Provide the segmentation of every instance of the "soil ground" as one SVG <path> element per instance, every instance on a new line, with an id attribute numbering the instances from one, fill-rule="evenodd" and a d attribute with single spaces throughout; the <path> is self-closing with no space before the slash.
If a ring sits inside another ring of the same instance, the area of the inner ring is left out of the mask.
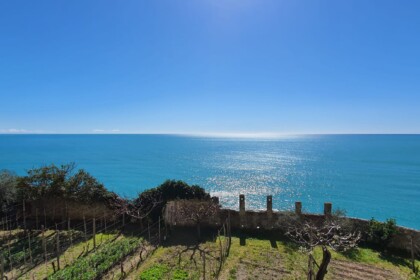
<path id="1" fill-rule="evenodd" d="M 263 280 L 276 279 L 306 279 L 307 263 L 307 253 L 301 250 L 293 244 L 284 240 L 275 240 L 264 237 L 259 238 L 247 236 L 233 235 L 228 257 L 221 262 L 220 248 L 221 242 L 216 237 L 214 232 L 208 232 L 197 242 L 196 230 L 180 230 L 161 240 L 160 247 L 156 239 L 148 243 L 148 236 L 138 236 L 139 244 L 130 254 L 121 258 L 103 275 L 101 279 L 131 279 L 135 280 L 178 279 L 211 279 L 232 280 L 259 279 Z M 392 280 L 419 279 L 411 271 L 411 264 L 410 260 L 397 256 L 384 254 L 368 248 L 360 248 L 350 253 L 344 254 L 333 252 L 326 279 L 330 280 L 335 279 L 363 280 L 367 279 L 382 280 L 388 279 Z M 42 279 L 54 273 L 52 263 L 57 257 L 52 252 L 45 263 L 41 258 L 41 262 L 29 265 L 28 258 L 18 266 L 14 266 L 12 272 L 7 265 L 4 270 L 9 279 Z M 88 241 L 75 240 L 70 245 L 66 245 L 60 255 L 62 267 L 71 267 L 76 260 L 86 256 L 96 254 L 97 250 L 93 250 L 93 241 L 91 237 Z M 118 240 L 134 235 L 137 230 L 135 226 L 122 232 L 118 231 L 105 234 L 97 234 L 96 240 L 99 250 Z M 16 235 L 0 243 L 0 248 L 6 257 L 9 249 L 19 252 L 19 235 L 15 231 Z M 318 248 L 313 254 L 319 264 L 321 256 L 321 252 Z M 54 232 L 47 232 L 54 245 Z M 69 235 L 64 230 L 60 235 L 64 237 Z M 0 237 L 10 236 L 0 231 Z M 78 276 L 69 279 L 81 279 L 82 274 Z M 416 260 L 416 265 L 420 267 L 420 261 Z M 33 256 L 35 259 L 40 256 Z"/>

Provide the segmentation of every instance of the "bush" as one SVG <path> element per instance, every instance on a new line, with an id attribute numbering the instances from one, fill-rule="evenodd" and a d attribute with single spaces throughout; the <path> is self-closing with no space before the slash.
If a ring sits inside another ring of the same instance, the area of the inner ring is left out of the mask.
<path id="1" fill-rule="evenodd" d="M 188 273 L 184 270 L 180 269 L 176 269 L 178 270 L 175 270 L 173 274 L 172 279 L 177 280 L 185 280 L 189 279 L 189 277 Z"/>
<path id="2" fill-rule="evenodd" d="M 388 219 L 384 222 L 380 222 L 372 218 L 369 223 L 368 234 L 368 241 L 378 245 L 382 248 L 384 248 L 388 245 L 392 238 L 397 232 L 396 220 L 394 219 Z"/>
<path id="3" fill-rule="evenodd" d="M 0 212 L 5 209 L 10 205 L 16 202 L 17 196 L 17 179 L 18 177 L 13 173 L 7 170 L 1 170 L 0 173 Z"/>
<path id="4" fill-rule="evenodd" d="M 158 280 L 163 279 L 163 276 L 170 271 L 166 265 L 162 265 L 158 264 L 151 267 L 140 274 L 139 279 L 140 280 Z"/>
<path id="5" fill-rule="evenodd" d="M 110 209 L 122 211 L 133 210 L 135 213 L 150 214 L 151 219 L 155 220 L 162 214 L 162 210 L 167 201 L 178 199 L 188 199 L 209 200 L 210 196 L 204 189 L 196 185 L 191 186 L 182 181 L 168 180 L 156 188 L 144 191 L 133 201 L 129 201 L 121 198 L 116 194 L 107 190 L 98 180 L 82 169 L 75 171 L 75 164 L 67 164 L 59 166 L 51 165 L 32 169 L 28 171 L 26 176 L 19 177 L 7 171 L 0 171 L 0 209 L 16 201 L 34 201 L 45 200 L 49 201 L 57 199 L 85 204 L 97 203 L 101 203 Z"/>
<path id="6" fill-rule="evenodd" d="M 69 164 L 65 165 L 57 166 L 54 165 L 46 166 L 29 170 L 27 176 L 19 178 L 17 187 L 19 200 L 37 200 L 45 198 L 61 198 L 85 203 L 100 202 L 106 202 L 115 197 L 114 193 L 108 191 L 104 186 L 88 173 L 82 169 L 78 170 L 77 172 L 73 172 L 74 168 L 74 164 Z"/>
<path id="7" fill-rule="evenodd" d="M 205 190 L 197 185 L 190 186 L 186 183 L 182 181 L 170 180 L 164 181 L 164 183 L 157 187 L 143 192 L 139 196 L 134 202 L 134 206 L 139 209 L 144 213 L 149 212 L 152 207 L 155 207 L 151 213 L 152 218 L 155 219 L 162 214 L 163 207 L 165 206 L 168 201 L 179 199 L 187 199 L 210 200 L 211 196 L 205 192 Z"/>

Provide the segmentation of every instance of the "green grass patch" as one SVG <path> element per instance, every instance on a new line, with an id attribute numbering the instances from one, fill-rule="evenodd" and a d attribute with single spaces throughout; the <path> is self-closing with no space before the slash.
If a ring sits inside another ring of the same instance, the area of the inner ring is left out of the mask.
<path id="1" fill-rule="evenodd" d="M 109 269 L 134 250 L 140 245 L 141 239 L 132 237 L 117 240 L 101 246 L 97 251 L 77 260 L 71 265 L 59 271 L 48 278 L 52 280 L 63 280 L 78 279 L 82 280 L 95 279 L 101 276 Z"/>
<path id="2" fill-rule="evenodd" d="M 237 237 L 232 237 L 232 244 L 229 257 L 224 265 L 221 279 L 237 279 L 237 275 L 258 279 L 271 279 L 269 272 L 264 276 L 261 274 L 272 268 L 273 273 L 283 273 L 280 279 L 305 279 L 308 262 L 308 253 L 302 250 L 294 244 L 283 240 L 272 241 L 265 239 L 259 239 L 251 238 L 241 239 Z M 331 250 L 332 256 L 332 261 L 339 260 L 368 265 L 393 271 L 403 279 L 416 279 L 411 270 L 411 263 L 409 259 L 391 255 L 386 255 L 378 251 L 367 248 L 358 248 L 346 253 L 339 253 Z M 322 258 L 322 252 L 321 248 L 316 248 L 313 253 L 314 257 L 319 265 Z M 327 279 L 333 279 L 333 272 L 330 268 L 331 273 L 327 274 Z M 416 261 L 417 266 L 420 266 L 420 262 Z M 255 276 L 250 274 L 255 272 Z"/>
<path id="3" fill-rule="evenodd" d="M 187 271 L 180 269 L 176 269 L 178 270 L 175 270 L 172 276 L 172 279 L 177 280 L 185 280 L 189 279 L 188 276 L 189 276 Z"/>
<path id="4" fill-rule="evenodd" d="M 163 279 L 164 275 L 169 272 L 169 268 L 165 265 L 157 264 L 147 269 L 141 273 L 138 279 L 141 280 L 158 280 Z"/>

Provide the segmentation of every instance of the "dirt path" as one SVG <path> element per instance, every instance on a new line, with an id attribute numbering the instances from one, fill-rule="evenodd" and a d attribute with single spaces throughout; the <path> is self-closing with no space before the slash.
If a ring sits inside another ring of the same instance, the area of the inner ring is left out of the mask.
<path id="1" fill-rule="evenodd" d="M 289 272 L 280 268 L 269 267 L 261 264 L 257 264 L 245 261 L 241 261 L 238 265 L 236 275 L 237 280 L 260 279 L 273 279 L 271 280 L 284 279 L 285 274 L 289 274 Z"/>
<path id="2" fill-rule="evenodd" d="M 234 279 L 241 280 L 256 279 L 267 280 L 284 279 L 286 275 L 290 275 L 290 272 L 284 269 L 282 262 L 282 258 L 279 252 L 275 250 L 271 250 L 267 249 L 269 250 L 262 251 L 257 254 L 250 255 L 241 257 L 236 261 L 238 262 L 232 266 L 235 268 L 223 272 L 220 279 Z"/>
<path id="3" fill-rule="evenodd" d="M 392 271 L 370 265 L 338 260 L 332 260 L 330 266 L 331 266 L 330 270 L 332 275 L 332 279 L 342 280 L 340 279 L 357 280 L 364 280 L 368 279 L 377 280 L 402 280 L 401 276 Z"/>

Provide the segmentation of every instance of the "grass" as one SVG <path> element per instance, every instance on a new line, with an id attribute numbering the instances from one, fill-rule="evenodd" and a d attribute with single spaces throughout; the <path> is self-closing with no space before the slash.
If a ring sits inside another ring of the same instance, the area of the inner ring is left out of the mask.
<path id="1" fill-rule="evenodd" d="M 163 279 L 164 276 L 169 272 L 169 268 L 165 265 L 157 264 L 158 265 L 154 265 L 142 272 L 140 276 L 139 275 L 139 280 L 156 280 Z"/>
<path id="2" fill-rule="evenodd" d="M 273 275 L 281 275 L 281 279 L 304 279 L 307 268 L 308 257 L 307 252 L 302 251 L 295 245 L 286 241 L 272 241 L 252 238 L 246 239 L 245 245 L 241 245 L 241 238 L 233 237 L 231 249 L 229 258 L 225 264 L 221 275 L 221 279 L 232 279 L 242 278 L 246 275 L 250 279 L 273 279 Z M 332 251 L 332 260 L 340 260 L 356 264 L 366 264 L 371 266 L 375 269 L 384 269 L 388 270 L 404 279 L 416 279 L 411 270 L 411 264 L 409 260 L 403 258 L 390 255 L 384 255 L 377 251 L 366 248 L 359 248 L 345 254 Z M 322 261 L 322 252 L 321 248 L 316 248 L 313 254 L 318 264 Z M 331 273 L 327 274 L 327 279 L 331 279 L 335 269 L 330 268 Z M 420 265 L 418 259 L 415 264 Z"/>
<path id="3" fill-rule="evenodd" d="M 116 264 L 118 263 L 130 253 L 137 248 L 140 243 L 141 239 L 133 237 L 123 237 L 125 238 L 120 238 L 113 242 L 108 242 L 93 252 L 83 257 L 76 260 L 70 265 L 52 275 L 49 279 L 55 279 L 59 280 L 70 279 L 83 279 L 87 280 L 92 279 L 97 279 L 100 277 Z"/>
<path id="4" fill-rule="evenodd" d="M 63 251 L 60 257 L 61 258 L 62 266 L 66 266 L 70 265 L 78 258 L 89 254 L 94 250 L 93 246 L 94 246 L 93 238 L 89 238 L 86 242 L 82 242 L 76 243 L 72 246 L 67 249 L 68 250 Z M 30 275 L 35 276 L 35 279 L 43 279 L 44 277 L 53 275 L 54 271 L 52 265 L 49 263 L 55 259 L 52 259 L 47 265 L 41 264 L 37 266 L 32 270 L 30 271 Z M 101 233 L 96 235 L 97 245 L 99 247 L 107 242 L 115 239 L 119 235 L 116 233 Z"/>
<path id="5" fill-rule="evenodd" d="M 307 253 L 301 250 L 295 244 L 282 240 L 271 240 L 267 238 L 245 238 L 241 236 L 233 236 L 231 246 L 230 253 L 220 272 L 220 279 L 230 280 L 239 279 L 305 279 L 308 259 Z M 138 280 L 171 279 L 183 280 L 188 279 L 202 279 L 205 272 L 206 279 L 213 279 L 219 267 L 218 255 L 219 243 L 211 238 L 197 244 L 193 233 L 192 237 L 183 235 L 183 240 L 178 240 L 176 236 L 171 236 L 168 242 L 155 250 L 152 245 L 143 262 L 138 262 L 138 266 L 134 265 L 132 270 L 126 270 L 128 279 Z M 369 248 L 360 248 L 344 253 L 339 253 L 332 251 L 332 259 L 326 279 L 341 279 L 337 276 L 340 271 L 340 265 L 351 265 L 352 269 L 369 270 L 380 273 L 384 271 L 397 277 L 391 279 L 417 279 L 411 271 L 411 263 L 408 259 L 380 252 Z M 71 267 L 77 260 L 94 255 L 96 251 L 92 251 L 93 247 L 93 239 L 87 241 L 76 243 L 61 252 L 62 269 L 66 266 Z M 22 279 L 41 279 L 54 273 L 50 262 L 55 261 L 53 254 L 47 265 L 42 263 L 27 272 Z M 119 232 L 105 234 L 98 234 L 96 238 L 99 252 L 102 246 L 113 240 L 122 240 L 129 238 Z M 320 248 L 316 248 L 313 253 L 316 260 L 319 264 L 323 255 Z M 416 265 L 420 267 L 420 261 L 416 260 Z M 126 258 L 127 264 L 133 260 Z M 114 266 L 114 270 L 118 271 L 119 267 Z M 139 258 L 136 254 L 131 258 Z M 16 242 L 14 246 L 20 246 Z"/>
<path id="6" fill-rule="evenodd" d="M 213 241 L 209 241 L 194 245 L 171 245 L 163 247 L 159 247 L 140 267 L 136 274 L 138 275 L 137 279 L 155 279 L 153 277 L 159 272 L 159 276 L 157 279 L 176 279 L 180 280 L 187 279 L 201 279 L 205 273 L 207 279 L 213 279 L 218 269 L 218 260 L 219 254 L 217 253 L 218 243 Z"/>
<path id="7" fill-rule="evenodd" d="M 368 264 L 372 265 L 386 269 L 397 271 L 401 275 L 405 275 L 409 277 L 413 276 L 411 268 L 412 266 L 411 260 L 401 257 L 390 254 L 385 254 L 375 250 L 368 248 L 359 248 L 343 253 L 332 252 L 333 258 L 352 261 L 360 263 Z M 420 268 L 420 261 L 415 259 L 415 265 Z"/>

